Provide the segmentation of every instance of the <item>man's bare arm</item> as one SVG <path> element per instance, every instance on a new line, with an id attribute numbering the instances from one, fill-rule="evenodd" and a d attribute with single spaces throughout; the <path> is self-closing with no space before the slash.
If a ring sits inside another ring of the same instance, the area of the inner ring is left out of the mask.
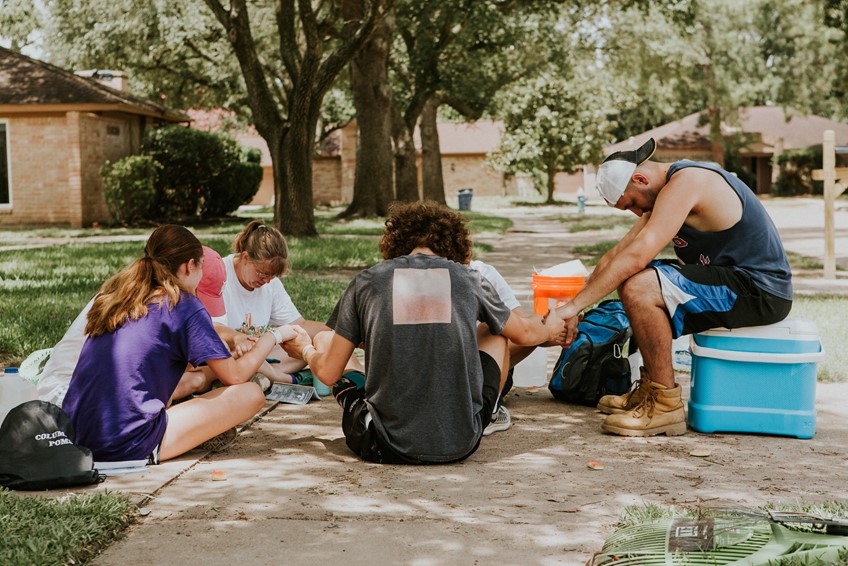
<path id="1" fill-rule="evenodd" d="M 612 248 L 605 253 L 597 263 L 589 280 L 591 280 L 595 273 L 600 273 L 612 259 L 616 256 L 632 242 L 645 226 L 651 214 L 647 213 L 639 217 L 634 224 L 621 240 Z"/>
<path id="2" fill-rule="evenodd" d="M 557 309 L 557 315 L 566 319 L 574 317 L 583 309 L 597 302 L 619 287 L 623 282 L 643 269 L 665 246 L 676 234 L 697 202 L 701 191 L 669 183 L 658 196 L 651 215 L 646 221 L 643 228 L 637 232 L 628 245 L 622 247 L 608 262 L 603 268 L 594 272 L 587 286 L 570 301 Z"/>

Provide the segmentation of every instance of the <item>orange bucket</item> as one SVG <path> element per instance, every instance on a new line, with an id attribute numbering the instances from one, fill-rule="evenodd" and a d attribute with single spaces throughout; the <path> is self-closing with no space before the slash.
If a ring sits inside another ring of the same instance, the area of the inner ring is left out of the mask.
<path id="1" fill-rule="evenodd" d="M 534 295 L 534 313 L 543 316 L 549 311 L 566 303 L 580 292 L 585 286 L 586 280 L 585 276 L 559 277 L 544 276 L 534 272 L 531 285 Z"/>

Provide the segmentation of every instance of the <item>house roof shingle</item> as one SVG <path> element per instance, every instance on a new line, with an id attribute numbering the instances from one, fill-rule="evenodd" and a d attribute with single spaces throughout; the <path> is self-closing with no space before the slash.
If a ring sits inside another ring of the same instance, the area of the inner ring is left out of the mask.
<path id="1" fill-rule="evenodd" d="M 792 116 L 788 118 L 783 108 L 772 106 L 754 106 L 740 109 L 738 127 L 744 133 L 760 134 L 762 144 L 772 146 L 780 141 L 784 150 L 799 149 L 821 144 L 824 130 L 834 130 L 837 144 L 848 145 L 848 124 L 833 121 L 816 115 Z M 688 149 L 709 147 L 709 125 L 698 125 L 701 113 L 699 112 L 642 133 L 605 148 L 604 153 L 608 155 L 613 152 L 634 149 L 640 146 L 652 136 L 660 149 Z M 732 132 L 724 123 L 721 127 L 728 133 Z"/>
<path id="2" fill-rule="evenodd" d="M 19 111 L 25 106 L 32 107 L 49 106 L 53 109 L 63 109 L 82 108 L 96 110 L 113 110 L 140 114 L 174 122 L 187 122 L 189 117 L 164 106 L 148 100 L 115 90 L 98 82 L 94 79 L 80 76 L 45 62 L 34 59 L 0 46 L 0 110 Z"/>

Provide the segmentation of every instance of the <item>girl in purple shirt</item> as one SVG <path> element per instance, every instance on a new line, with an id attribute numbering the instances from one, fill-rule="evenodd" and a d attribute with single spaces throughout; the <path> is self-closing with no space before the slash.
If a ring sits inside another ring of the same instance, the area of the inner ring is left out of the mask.
<path id="1" fill-rule="evenodd" d="M 290 327 L 274 328 L 262 335 L 251 350 L 235 360 L 215 331 L 209 314 L 194 294 L 202 273 L 203 249 L 196 237 L 184 227 L 167 225 L 156 229 L 147 241 L 144 256 L 104 283 L 88 315 L 85 332 L 88 336 L 62 406 L 72 420 L 78 444 L 88 447 L 97 461 L 119 461 L 152 458 L 153 462 L 174 458 L 255 415 L 264 403 L 264 395 L 259 386 L 249 380 L 274 346 L 294 334 Z M 207 364 L 226 386 L 168 408 L 167 404 L 188 363 L 197 366 Z"/>

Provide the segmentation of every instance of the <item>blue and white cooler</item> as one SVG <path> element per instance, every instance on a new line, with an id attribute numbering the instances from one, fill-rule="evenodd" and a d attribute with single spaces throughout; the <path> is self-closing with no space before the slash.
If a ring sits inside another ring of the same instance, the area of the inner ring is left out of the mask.
<path id="1" fill-rule="evenodd" d="M 694 430 L 705 433 L 725 431 L 772 434 L 809 438 L 814 437 L 816 420 L 815 401 L 817 363 L 824 359 L 824 351 L 814 322 L 798 319 L 787 319 L 782 322 L 766 326 L 731 329 L 718 328 L 691 336 L 692 364 L 690 398 L 688 404 L 688 423 Z"/>

